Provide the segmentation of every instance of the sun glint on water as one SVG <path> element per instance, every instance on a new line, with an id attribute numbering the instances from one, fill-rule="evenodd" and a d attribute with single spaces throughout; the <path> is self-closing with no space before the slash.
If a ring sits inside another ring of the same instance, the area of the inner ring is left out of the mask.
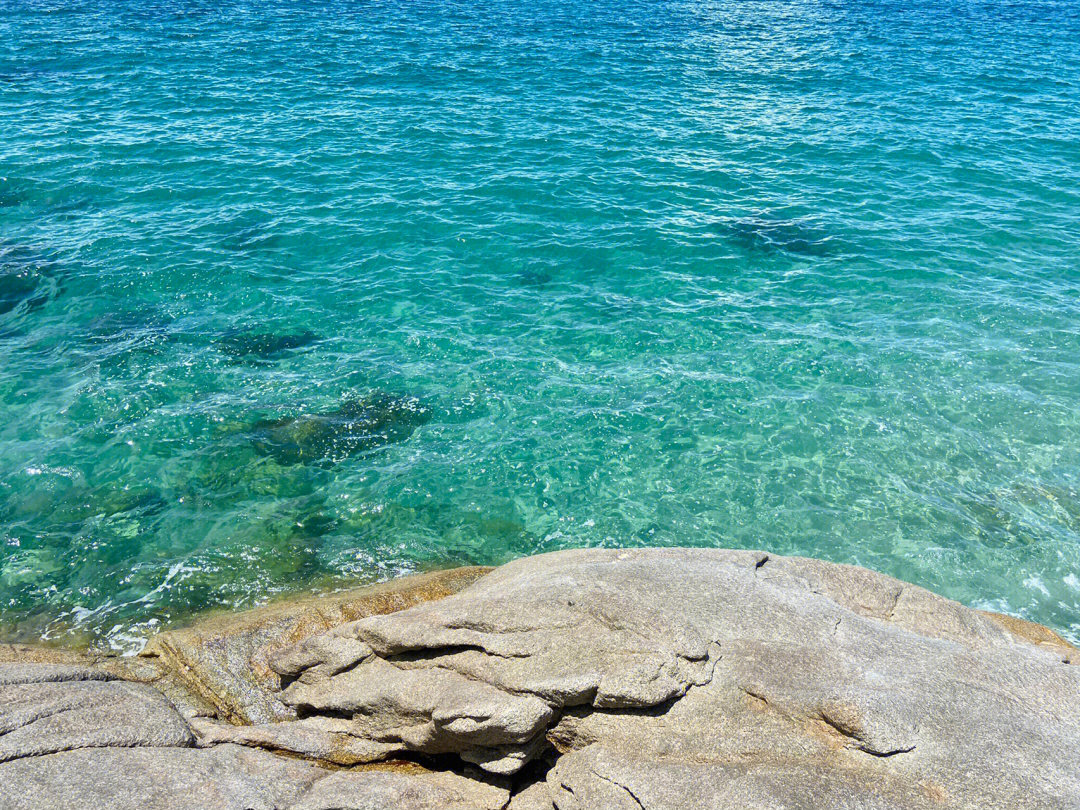
<path id="1" fill-rule="evenodd" d="M 148 631 L 210 607 L 252 605 L 272 595 L 575 546 L 698 545 L 764 548 L 869 566 L 977 606 L 1020 614 L 1080 640 L 1080 66 L 1080 15 L 1074 2 L 770 2 L 431 0 L 405 3 L 170 0 L 3 0 L 0 32 L 0 639 L 87 638 L 130 651 Z"/>

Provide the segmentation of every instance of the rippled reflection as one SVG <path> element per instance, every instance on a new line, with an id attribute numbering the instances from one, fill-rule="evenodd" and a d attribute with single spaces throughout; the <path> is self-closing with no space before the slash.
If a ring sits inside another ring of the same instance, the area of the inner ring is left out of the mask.
<path id="1" fill-rule="evenodd" d="M 568 2 L 170 2 L 6 0 L 0 18 L 0 510 L 0 637 L 83 636 L 130 650 L 148 630 L 208 607 L 249 605 L 276 594 L 579 545 L 695 544 L 758 547 L 868 565 L 973 604 L 1022 614 L 1080 638 L 1080 170 L 1079 21 L 1072 3 Z"/>

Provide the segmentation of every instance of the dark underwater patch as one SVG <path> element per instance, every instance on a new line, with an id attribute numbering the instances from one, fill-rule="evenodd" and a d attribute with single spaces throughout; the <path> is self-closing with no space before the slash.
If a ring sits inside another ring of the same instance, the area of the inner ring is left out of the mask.
<path id="1" fill-rule="evenodd" d="M 553 270 L 549 268 L 539 267 L 533 267 L 521 271 L 518 275 L 518 282 L 522 287 L 542 288 L 546 287 L 552 283 L 555 278 L 555 274 Z"/>
<path id="2" fill-rule="evenodd" d="M 271 332 L 251 331 L 241 331 L 228 334 L 221 338 L 217 344 L 220 351 L 234 360 L 264 360 L 277 358 L 293 350 L 308 346 L 320 340 L 319 335 L 306 330 L 299 332 L 279 334 Z"/>
<path id="3" fill-rule="evenodd" d="M 297 465 L 283 466 L 265 453 L 257 453 L 250 440 L 250 425 L 238 424 L 222 425 L 224 439 L 207 448 L 191 465 L 191 473 L 180 491 L 183 499 L 202 508 L 222 508 L 242 501 L 268 499 L 280 500 L 310 496 L 326 484 L 319 470 Z"/>
<path id="4" fill-rule="evenodd" d="M 334 519 L 326 511 L 321 496 L 272 503 L 253 503 L 231 512 L 209 529 L 199 550 L 188 557 L 184 574 L 174 580 L 158 596 L 157 607 L 172 619 L 186 618 L 210 607 L 246 605 L 265 597 L 269 588 L 301 590 L 308 584 L 325 576 L 320 559 L 323 537 L 334 528 Z M 163 577 L 159 569 L 137 580 L 141 570 L 131 577 L 133 598 L 153 590 Z"/>
<path id="5" fill-rule="evenodd" d="M 341 460 L 349 456 L 408 439 L 417 428 L 431 420 L 431 409 L 415 397 L 378 393 L 359 399 L 345 401 L 337 410 L 274 420 L 263 420 L 256 423 L 251 432 L 254 447 L 259 453 L 271 456 L 281 464 L 294 464 Z"/>
<path id="6" fill-rule="evenodd" d="M 56 274 L 56 262 L 43 251 L 23 246 L 0 244 L 0 315 L 19 309 L 32 310 L 42 307 L 59 293 L 59 287 Z"/>
<path id="7" fill-rule="evenodd" d="M 351 545 L 344 551 L 347 558 L 354 545 L 370 549 L 394 549 L 394 554 L 410 556 L 417 567 L 478 564 L 484 565 L 507 561 L 522 554 L 534 553 L 541 545 L 541 539 L 529 531 L 524 517 L 511 501 L 496 499 L 483 509 L 465 508 L 446 502 L 419 500 L 409 503 L 395 502 L 379 503 L 377 507 L 343 515 L 337 528 L 340 535 L 349 537 Z M 343 560 L 336 568 L 347 569 L 350 563 Z"/>
<path id="8" fill-rule="evenodd" d="M 38 277 L 34 274 L 25 272 L 17 272 L 11 273 L 0 271 L 0 315 L 9 312 L 24 303 L 31 309 L 43 305 L 47 299 L 47 292 L 41 288 Z"/>
<path id="9" fill-rule="evenodd" d="M 45 84 L 70 75 L 70 71 L 62 70 L 50 64 L 30 64 L 16 63 L 2 67 L 0 71 L 0 83 L 13 86 Z"/>
<path id="10" fill-rule="evenodd" d="M 94 518 L 109 518 L 129 513 L 146 517 L 156 515 L 166 507 L 166 501 L 158 490 L 150 486 L 137 484 L 128 485 L 110 484 L 92 488 L 79 481 L 72 481 L 63 477 L 45 475 L 36 479 L 34 486 L 9 499 L 0 510 L 5 519 L 18 522 L 29 521 L 35 525 L 55 527 L 81 523 Z"/>
<path id="11" fill-rule="evenodd" d="M 113 310 L 93 319 L 87 326 L 88 339 L 94 342 L 107 342 L 148 333 L 156 333 L 165 331 L 171 322 L 152 307 L 146 306 L 129 309 Z"/>
<path id="12" fill-rule="evenodd" d="M 0 177 L 0 208 L 25 208 L 33 211 L 34 217 L 46 217 L 65 214 L 70 215 L 82 213 L 96 207 L 95 197 L 76 186 L 35 181 L 25 177 Z"/>
<path id="13" fill-rule="evenodd" d="M 248 209 L 222 222 L 214 228 L 218 238 L 218 244 L 229 251 L 245 252 L 273 246 L 277 238 L 276 230 L 277 220 L 269 213 L 260 209 Z"/>
<path id="14" fill-rule="evenodd" d="M 18 178 L 0 178 L 0 208 L 13 208 L 31 202 L 33 198 L 32 191 L 28 183 Z"/>
<path id="15" fill-rule="evenodd" d="M 166 509 L 167 503 L 161 492 L 151 486 L 143 485 L 130 485 L 128 486 L 106 486 L 97 488 L 94 492 L 94 500 L 91 509 L 95 515 L 113 516 L 126 513 L 135 513 L 145 516 L 153 516 Z"/>
<path id="16" fill-rule="evenodd" d="M 730 240 L 747 253 L 769 255 L 787 255 L 805 257 L 825 257 L 833 254 L 837 247 L 836 239 L 827 229 L 803 219 L 779 219 L 768 217 L 749 217 L 732 221 L 729 226 Z"/>

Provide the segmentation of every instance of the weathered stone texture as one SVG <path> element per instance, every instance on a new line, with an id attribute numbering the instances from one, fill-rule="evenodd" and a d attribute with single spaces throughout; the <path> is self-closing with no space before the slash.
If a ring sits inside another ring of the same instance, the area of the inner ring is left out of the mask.
<path id="1" fill-rule="evenodd" d="M 403 772 L 367 770 L 336 772 L 318 781 L 288 810 L 388 810 L 399 808 L 403 810 L 503 810 L 509 799 L 509 789 L 449 772 Z"/>
<path id="2" fill-rule="evenodd" d="M 81 748 L 153 746 L 186 746 L 193 744 L 193 735 L 187 724 L 163 695 L 146 685 L 115 680 L 106 673 L 72 665 L 31 663 L 27 664 L 0 664 L 0 761 Z"/>
<path id="3" fill-rule="evenodd" d="M 86 749 L 22 759 L 0 765 L 0 810 L 284 810 L 325 772 L 311 765 L 260 751 L 231 746 L 220 746 L 207 751 L 183 748 Z"/>
<path id="4" fill-rule="evenodd" d="M 178 676 L 191 692 L 213 707 L 216 715 L 233 723 L 271 722 L 296 717 L 293 709 L 279 701 L 280 677 L 268 667 L 267 658 L 279 649 L 358 618 L 400 610 L 419 603 L 453 594 L 480 578 L 489 568 L 461 568 L 412 576 L 327 596 L 295 599 L 236 614 L 221 614 L 201 621 L 189 628 L 162 633 L 151 640 L 143 655 L 159 659 L 164 667 Z"/>
<path id="5" fill-rule="evenodd" d="M 549 744 L 562 754 L 549 777 L 549 792 L 557 807 L 613 807 L 632 800 L 646 807 L 956 807 L 1063 808 L 1080 806 L 1080 675 L 1066 644 L 1017 632 L 1008 623 L 890 578 L 853 567 L 753 552 L 694 549 L 572 551 L 520 560 L 499 569 L 457 595 L 390 615 L 367 617 L 281 652 L 271 662 L 288 682 L 281 699 L 306 716 L 296 725 L 314 727 L 333 718 L 332 745 L 367 744 L 432 755 L 452 752 L 493 772 L 512 773 Z"/>
<path id="6" fill-rule="evenodd" d="M 191 810 L 496 810 L 897 810 L 1076 810 L 1080 805 L 1080 671 L 1076 650 L 1050 630 L 1013 618 L 975 611 L 911 585 L 859 568 L 748 551 L 693 549 L 573 550 L 516 561 L 482 577 L 476 569 L 405 581 L 347 596 L 334 608 L 304 600 L 163 635 L 143 659 L 121 661 L 0 649 L 0 723 L 0 802 L 0 809 Z M 414 758 L 414 764 L 361 765 L 400 757 Z"/>

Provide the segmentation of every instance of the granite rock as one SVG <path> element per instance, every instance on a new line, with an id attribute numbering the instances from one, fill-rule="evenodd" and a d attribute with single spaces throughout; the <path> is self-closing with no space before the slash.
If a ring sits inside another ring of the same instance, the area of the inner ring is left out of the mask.
<path id="1" fill-rule="evenodd" d="M 0 761 L 81 748 L 155 746 L 191 746 L 194 736 L 187 724 L 163 695 L 149 686 L 117 680 L 102 671 L 67 664 L 0 664 Z"/>
<path id="2" fill-rule="evenodd" d="M 911 585 L 860 568 L 757 552 L 697 549 L 573 550 L 520 560 L 485 575 L 476 568 L 417 578 L 323 600 L 302 600 L 162 635 L 139 660 L 0 648 L 0 760 L 0 809 L 172 810 L 321 810 L 505 808 L 509 810 L 776 810 L 1073 810 L 1080 806 L 1080 672 L 1076 650 L 1050 630 L 1018 619 L 975 611 Z M 184 704 L 186 721 L 160 691 L 183 693 L 185 688 L 202 697 Z M 411 763 L 360 764 L 405 757 Z"/>
<path id="3" fill-rule="evenodd" d="M 233 746 L 220 746 L 207 751 L 187 748 L 120 748 L 86 749 L 23 759 L 0 764 L 0 810 L 284 810 L 326 772 L 306 763 L 260 751 Z"/>
<path id="4" fill-rule="evenodd" d="M 754 552 L 697 549 L 575 550 L 525 559 L 502 567 L 453 597 L 350 623 L 278 654 L 271 662 L 287 683 L 281 700 L 301 710 L 300 727 L 334 719 L 333 736 L 424 754 L 453 752 L 494 772 L 512 773 L 545 747 L 557 760 L 548 777 L 549 794 L 557 808 L 656 807 L 957 807 L 1060 808 L 1080 806 L 1080 672 L 1066 643 L 1009 628 L 1008 623 L 866 569 Z"/>
<path id="5" fill-rule="evenodd" d="M 341 771 L 329 775 L 316 782 L 289 810 L 421 810 L 501 810 L 506 806 L 509 796 L 508 788 L 449 772 L 433 772 L 416 769 L 405 772 L 387 770 Z"/>
<path id="6" fill-rule="evenodd" d="M 280 679 L 266 661 L 276 651 L 331 628 L 363 617 L 400 610 L 426 600 L 437 599 L 454 593 L 482 577 L 489 569 L 475 567 L 421 574 L 325 596 L 294 599 L 235 614 L 222 613 L 202 620 L 191 627 L 162 633 L 152 639 L 144 651 L 144 658 L 155 659 L 161 668 L 181 680 L 195 699 L 213 708 L 213 714 L 232 723 L 266 723 L 295 717 L 295 711 L 279 699 Z"/>
<path id="7" fill-rule="evenodd" d="M 546 781 L 538 781 L 526 785 L 513 794 L 506 810 L 553 810 L 554 805 L 551 793 L 551 788 Z"/>
<path id="8" fill-rule="evenodd" d="M 232 745 L 219 745 L 207 750 L 185 748 L 85 749 L 0 763 L 0 810 L 389 810 L 499 810 L 505 806 L 510 793 L 506 787 L 448 772 L 432 772 L 416 766 L 403 770 L 330 771 L 302 761 Z"/>

